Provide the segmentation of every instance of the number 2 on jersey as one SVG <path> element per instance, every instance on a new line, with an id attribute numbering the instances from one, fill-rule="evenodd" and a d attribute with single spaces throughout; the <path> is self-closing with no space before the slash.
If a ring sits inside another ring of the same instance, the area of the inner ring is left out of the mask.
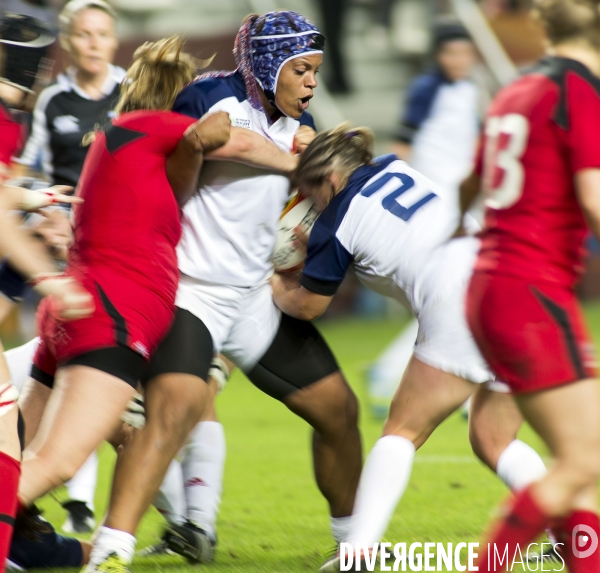
<path id="1" fill-rule="evenodd" d="M 413 216 L 415 212 L 432 199 L 438 196 L 434 193 L 430 192 L 422 198 L 409 207 L 402 206 L 396 199 L 405 192 L 414 187 L 415 183 L 414 179 L 405 173 L 387 173 L 361 191 L 362 196 L 369 197 L 379 190 L 390 181 L 395 178 L 400 180 L 402 185 L 384 197 L 381 202 L 383 207 L 391 213 L 402 220 L 407 221 Z"/>
<path id="2" fill-rule="evenodd" d="M 485 132 L 486 140 L 484 152 L 485 156 L 485 170 L 483 180 L 483 186 L 486 196 L 485 206 L 495 209 L 504 209 L 510 207 L 519 200 L 523 192 L 524 174 L 523 166 L 520 160 L 525 150 L 529 132 L 529 124 L 527 118 L 519 114 L 508 114 L 503 116 L 494 116 L 487 119 Z"/>

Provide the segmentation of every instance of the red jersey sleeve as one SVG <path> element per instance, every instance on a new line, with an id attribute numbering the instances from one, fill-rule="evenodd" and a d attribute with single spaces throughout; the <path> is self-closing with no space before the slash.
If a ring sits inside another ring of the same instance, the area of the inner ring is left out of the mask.
<path id="1" fill-rule="evenodd" d="M 592 85 L 577 74 L 570 72 L 567 79 L 567 100 L 568 128 L 566 134 L 566 142 L 572 173 L 589 168 L 600 168 L 600 88 Z"/>

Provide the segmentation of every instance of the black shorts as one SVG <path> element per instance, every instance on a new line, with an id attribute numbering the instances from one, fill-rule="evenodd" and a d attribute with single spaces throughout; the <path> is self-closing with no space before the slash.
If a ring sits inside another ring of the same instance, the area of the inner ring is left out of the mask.
<path id="1" fill-rule="evenodd" d="M 274 339 L 269 348 L 255 366 L 245 373 L 253 384 L 271 397 L 282 400 L 295 391 L 308 386 L 338 371 L 339 367 L 336 360 L 324 339 L 315 327 L 310 323 L 283 315 Z M 214 345 L 209 331 L 202 321 L 190 312 L 178 308 L 172 328 L 151 359 L 148 369 L 142 379 L 143 384 L 158 375 L 173 373 L 182 373 L 196 376 L 206 381 L 214 353 Z"/>
<path id="2" fill-rule="evenodd" d="M 120 346 L 116 346 L 94 350 L 78 355 L 68 360 L 62 367 L 73 365 L 78 365 L 87 366 L 119 378 L 134 388 L 136 388 L 139 381 L 145 368 L 146 361 L 142 356 L 128 347 Z M 53 388 L 54 382 L 54 376 L 47 373 L 34 364 L 32 367 L 31 376 L 34 379 L 50 388 Z"/>

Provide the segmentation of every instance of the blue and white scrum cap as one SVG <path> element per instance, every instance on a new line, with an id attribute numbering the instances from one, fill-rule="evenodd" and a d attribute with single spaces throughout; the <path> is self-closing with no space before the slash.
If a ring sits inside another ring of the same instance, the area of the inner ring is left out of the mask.
<path id="1" fill-rule="evenodd" d="M 288 61 L 309 53 L 322 54 L 325 44 L 325 38 L 313 24 L 300 14 L 292 11 L 278 11 L 268 13 L 255 19 L 252 23 L 250 30 L 250 55 L 253 76 L 265 93 L 268 100 L 274 103 L 278 79 L 281 69 Z"/>
<path id="2" fill-rule="evenodd" d="M 0 20 L 0 48 L 4 53 L 2 58 L 4 67 L 0 71 L 0 81 L 16 87 L 27 92 L 31 92 L 39 71 L 41 61 L 46 55 L 50 46 L 55 42 L 56 36 L 42 21 L 29 16 L 11 13 L 5 13 Z"/>

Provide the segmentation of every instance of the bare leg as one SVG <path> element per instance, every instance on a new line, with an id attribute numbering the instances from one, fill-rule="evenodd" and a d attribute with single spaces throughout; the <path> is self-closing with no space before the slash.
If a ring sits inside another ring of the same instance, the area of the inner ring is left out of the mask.
<path id="1" fill-rule="evenodd" d="M 573 550 L 576 536 L 580 523 L 584 522 L 597 537 L 600 532 L 597 511 L 597 490 L 600 473 L 600 406 L 598 402 L 598 384 L 596 380 L 587 379 L 550 389 L 517 396 L 517 402 L 525 418 L 545 441 L 554 458 L 554 462 L 546 475 L 516 496 L 511 508 L 494 528 L 486 542 L 501 547 L 507 546 L 509 556 L 513 554 L 517 547 L 529 544 L 546 527 L 555 524 L 559 541 L 565 544 L 563 554 L 567 569 L 571 571 L 598 571 L 598 552 L 594 549 L 586 556 L 577 555 Z M 477 566 L 481 572 L 497 570 L 496 565 L 486 561 L 485 556 L 480 556 Z"/>
<path id="2" fill-rule="evenodd" d="M 105 523 L 105 527 L 126 532 L 133 535 L 139 522 L 154 498 L 164 477 L 169 464 L 184 443 L 189 433 L 202 416 L 206 403 L 211 399 L 212 389 L 200 378 L 184 374 L 166 374 L 150 380 L 145 391 L 146 425 L 127 441 L 119 455 L 116 465 L 108 514 Z"/>
<path id="3" fill-rule="evenodd" d="M 363 470 L 353 516 L 352 527 L 347 541 L 357 547 L 369 546 L 381 540 L 397 505 L 404 492 L 410 477 L 415 450 L 423 444 L 439 424 L 464 403 L 476 388 L 475 384 L 427 365 L 413 356 L 409 362 L 392 402 L 389 417 L 384 427 L 383 436 L 375 445 L 368 457 Z"/>
<path id="4" fill-rule="evenodd" d="M 566 515 L 573 509 L 597 510 L 596 492 L 598 479 L 600 475 L 600 410 L 597 380 L 587 379 L 575 383 L 517 397 L 518 404 L 526 419 L 547 444 L 554 458 L 554 463 L 545 477 L 532 486 L 532 494 L 544 512 L 550 516 Z"/>
<path id="5" fill-rule="evenodd" d="M 26 383 L 22 390 L 19 400 L 19 404 L 25 423 L 25 447 L 29 446 L 37 432 L 45 408 L 52 390 L 47 386 L 32 378 L 30 378 Z"/>
<path id="6" fill-rule="evenodd" d="M 469 419 L 469 436 L 474 452 L 486 465 L 492 469 L 511 491 L 518 492 L 546 474 L 545 464 L 539 454 L 527 444 L 517 439 L 517 434 L 523 422 L 523 418 L 512 394 L 499 392 L 488 389 L 485 385 L 481 385 L 474 394 L 471 400 L 471 407 Z"/>
<path id="7" fill-rule="evenodd" d="M 474 452 L 480 460 L 488 466 L 492 471 L 496 471 L 498 459 L 502 453 L 516 437 L 523 422 L 523 418 L 512 394 L 492 391 L 483 385 L 472 395 L 469 417 L 469 437 Z"/>
<path id="8" fill-rule="evenodd" d="M 58 370 L 53 389 L 36 436 L 25 454 L 19 492 L 20 499 L 27 505 L 73 476 L 79 468 L 100 443 L 111 435 L 120 421 L 120 416 L 134 392 L 133 388 L 120 379 L 99 370 L 85 366 L 70 366 Z"/>
<path id="9" fill-rule="evenodd" d="M 314 428 L 313 439 L 313 459 L 315 475 L 319 489 L 329 503 L 332 517 L 343 517 L 351 515 L 362 464 L 362 451 L 360 434 L 357 426 L 358 414 L 358 403 L 356 397 L 339 371 L 307 387 L 292 393 L 284 401 L 287 407 L 306 421 Z"/>
<path id="10" fill-rule="evenodd" d="M 477 388 L 476 384 L 437 369 L 422 362 L 413 356 L 410 361 L 393 398 L 388 418 L 384 426 L 383 436 L 394 435 L 403 437 L 411 441 L 417 449 L 424 443 L 439 424 L 443 421 L 469 398 Z"/>

